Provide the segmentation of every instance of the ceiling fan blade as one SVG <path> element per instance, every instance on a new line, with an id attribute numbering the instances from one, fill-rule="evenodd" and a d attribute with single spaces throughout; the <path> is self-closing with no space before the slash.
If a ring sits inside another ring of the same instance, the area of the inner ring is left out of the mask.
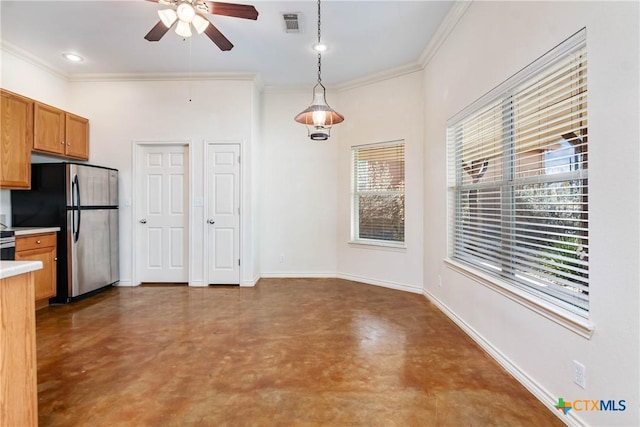
<path id="1" fill-rule="evenodd" d="M 214 26 L 211 22 L 206 28 L 204 32 L 222 51 L 228 51 L 232 49 L 234 45 Z"/>
<path id="2" fill-rule="evenodd" d="M 204 0 L 203 2 L 208 8 L 208 13 L 213 14 L 247 19 L 256 20 L 258 16 L 258 12 L 253 5 L 247 5 L 212 1 Z"/>
<path id="3" fill-rule="evenodd" d="M 158 41 L 168 32 L 169 28 L 164 25 L 162 21 L 159 21 L 147 34 L 144 38 L 149 41 Z"/>

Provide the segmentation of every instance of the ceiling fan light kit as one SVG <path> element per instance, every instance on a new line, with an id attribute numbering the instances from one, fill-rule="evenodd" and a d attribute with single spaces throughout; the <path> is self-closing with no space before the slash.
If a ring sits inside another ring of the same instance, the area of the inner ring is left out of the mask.
<path id="1" fill-rule="evenodd" d="M 146 0 L 152 2 L 175 7 L 175 9 L 158 10 L 160 21 L 146 34 L 145 39 L 149 41 L 159 41 L 175 23 L 175 32 L 179 35 L 186 38 L 192 36 L 191 25 L 199 35 L 203 33 L 223 51 L 231 50 L 233 45 L 203 14 L 219 15 L 254 20 L 258 18 L 258 13 L 254 6 L 248 5 L 201 0 Z"/>
<path id="2" fill-rule="evenodd" d="M 158 13 L 159 16 L 164 25 L 168 28 L 170 28 L 175 22 L 178 19 L 176 11 L 172 9 L 165 9 L 163 10 L 159 10 Z"/>
<path id="3" fill-rule="evenodd" d="M 182 21 L 190 24 L 196 14 L 195 10 L 191 4 L 187 1 L 183 1 L 177 6 L 176 13 L 178 18 Z"/>
<path id="4" fill-rule="evenodd" d="M 324 49 L 316 48 L 318 69 L 317 74 L 317 83 L 313 89 L 313 97 L 312 104 L 302 112 L 295 116 L 294 120 L 299 123 L 306 125 L 308 130 L 308 135 L 311 140 L 318 141 L 322 141 L 327 140 L 330 136 L 331 127 L 344 121 L 344 117 L 329 106 L 326 100 L 326 89 L 322 83 L 321 74 L 321 51 L 326 50 L 326 46 L 321 43 L 321 7 L 320 0 L 318 0 L 318 24 L 317 47 L 323 46 Z"/>
<path id="5" fill-rule="evenodd" d="M 181 20 L 179 20 L 176 26 L 175 32 L 179 35 L 186 38 L 187 37 L 191 37 L 192 35 L 191 29 L 189 23 Z"/>
<path id="6" fill-rule="evenodd" d="M 209 24 L 209 21 L 199 15 L 195 15 L 191 23 L 198 34 L 202 34 L 206 29 Z"/>

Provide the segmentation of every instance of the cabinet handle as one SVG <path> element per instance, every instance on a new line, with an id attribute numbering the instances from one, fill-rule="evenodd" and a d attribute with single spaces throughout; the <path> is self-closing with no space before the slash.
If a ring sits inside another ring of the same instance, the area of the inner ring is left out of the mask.
<path id="1" fill-rule="evenodd" d="M 71 145 L 70 142 L 66 142 L 68 143 L 65 145 L 70 146 Z"/>
<path id="2" fill-rule="evenodd" d="M 54 261 L 57 261 L 59 259 L 56 257 L 55 256 Z"/>
<path id="3" fill-rule="evenodd" d="M 66 143 L 63 141 L 61 141 L 61 144 L 63 145 Z"/>
<path id="4" fill-rule="evenodd" d="M 37 244 L 41 244 L 41 240 L 37 240 L 36 242 Z"/>

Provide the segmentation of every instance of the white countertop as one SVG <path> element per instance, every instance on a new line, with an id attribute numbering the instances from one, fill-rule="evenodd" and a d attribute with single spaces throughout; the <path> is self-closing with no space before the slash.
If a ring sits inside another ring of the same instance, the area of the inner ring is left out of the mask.
<path id="1" fill-rule="evenodd" d="M 10 227 L 5 229 L 9 231 L 14 231 L 16 236 L 26 235 L 60 231 L 60 227 Z"/>
<path id="2" fill-rule="evenodd" d="M 43 268 L 43 263 L 40 261 L 0 261 L 0 279 L 8 278 L 16 275 L 23 274 L 33 271 L 38 270 Z"/>

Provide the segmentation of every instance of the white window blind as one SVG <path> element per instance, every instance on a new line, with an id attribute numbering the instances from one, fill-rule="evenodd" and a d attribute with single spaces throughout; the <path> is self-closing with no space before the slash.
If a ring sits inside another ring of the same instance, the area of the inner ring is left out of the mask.
<path id="1" fill-rule="evenodd" d="M 405 155 L 404 142 L 395 142 L 352 147 L 353 167 L 353 216 L 352 239 L 398 243 L 404 243 L 404 200 L 405 178 Z"/>
<path id="2" fill-rule="evenodd" d="M 452 216 L 450 256 L 535 295 L 585 317 L 588 313 L 589 287 L 588 191 L 587 66 L 585 31 L 583 30 L 523 70 L 452 120 L 448 127 L 450 212 Z"/>

